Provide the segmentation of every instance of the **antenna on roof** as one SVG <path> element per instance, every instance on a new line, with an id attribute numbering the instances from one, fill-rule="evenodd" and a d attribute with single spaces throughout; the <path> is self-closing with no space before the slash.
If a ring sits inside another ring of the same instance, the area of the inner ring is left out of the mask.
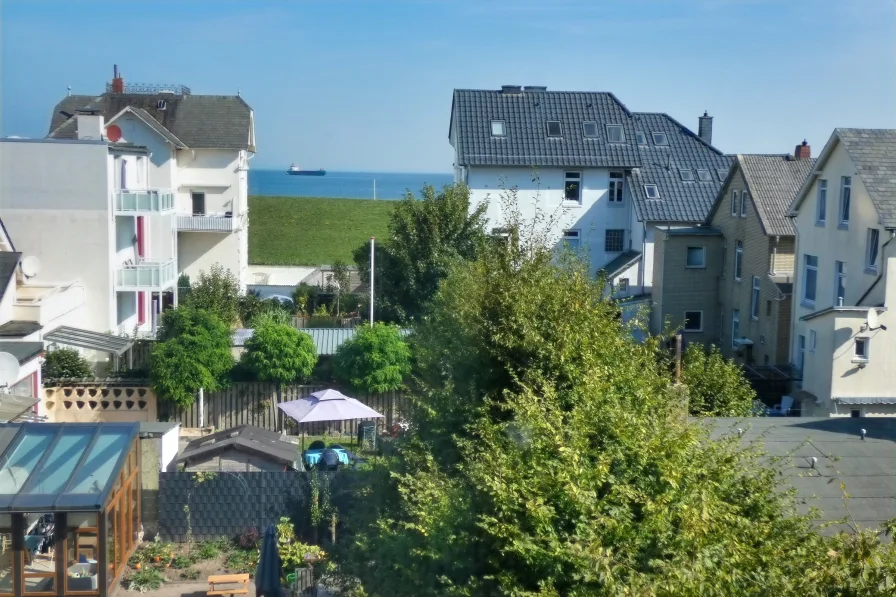
<path id="1" fill-rule="evenodd" d="M 238 88 L 237 95 L 240 96 L 241 96 L 241 88 L 239 85 Z"/>
<path id="2" fill-rule="evenodd" d="M 71 85 L 68 85 L 67 90 L 67 96 L 69 96 L 70 97 L 72 93 L 72 89 Z"/>

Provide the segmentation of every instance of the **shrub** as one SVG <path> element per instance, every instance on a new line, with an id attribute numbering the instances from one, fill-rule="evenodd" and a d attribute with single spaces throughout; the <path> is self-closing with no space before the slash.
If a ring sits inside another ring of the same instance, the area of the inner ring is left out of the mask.
<path id="1" fill-rule="evenodd" d="M 311 373 L 317 361 L 316 351 L 313 340 L 308 334 L 301 332 L 290 325 L 275 323 L 269 320 L 263 320 L 259 326 L 255 328 L 253 335 L 246 343 L 242 359 L 248 369 L 253 372 L 257 379 L 264 381 L 275 381 L 281 383 L 289 383 L 307 378 Z"/>
<path id="2" fill-rule="evenodd" d="M 203 541 L 195 546 L 191 555 L 195 556 L 196 559 L 201 560 L 208 560 L 217 557 L 220 553 L 220 549 L 218 543 L 213 541 Z"/>
<path id="3" fill-rule="evenodd" d="M 749 382 L 744 376 L 742 368 L 731 360 L 725 358 L 717 347 L 713 345 L 708 351 L 697 343 L 688 345 L 682 360 L 682 381 L 688 389 L 688 404 L 690 414 L 697 416 L 718 416 L 723 417 L 746 416 L 751 410 L 756 394 Z"/>
<path id="4" fill-rule="evenodd" d="M 144 568 L 144 569 L 136 571 L 127 579 L 127 588 L 132 591 L 145 592 L 158 590 L 166 580 L 163 575 L 157 568 Z"/>
<path id="5" fill-rule="evenodd" d="M 42 366 L 42 377 L 45 379 L 72 379 L 93 378 L 94 374 L 92 366 L 77 350 L 69 348 L 63 348 L 48 352 L 45 361 Z"/>
<path id="6" fill-rule="evenodd" d="M 232 326 L 236 324 L 239 318 L 240 308 L 239 282 L 234 274 L 229 270 L 218 264 L 213 264 L 208 273 L 201 271 L 196 282 L 192 284 L 184 302 L 185 306 L 213 313 L 227 325 Z"/>
<path id="7" fill-rule="evenodd" d="M 199 570 L 190 568 L 192 569 L 183 570 L 180 574 L 180 578 L 183 580 L 197 580 L 200 576 Z"/>
<path id="8" fill-rule="evenodd" d="M 401 336 L 399 328 L 393 325 L 377 323 L 372 326 L 365 325 L 358 328 L 354 337 L 341 345 L 333 359 L 333 371 L 336 378 L 360 391 L 375 393 L 387 392 L 402 387 L 404 379 L 410 372 L 410 349 Z"/>
<path id="9" fill-rule="evenodd" d="M 181 554 L 174 557 L 171 561 L 171 566 L 176 569 L 185 569 L 190 567 L 194 563 L 194 559 L 186 555 Z"/>

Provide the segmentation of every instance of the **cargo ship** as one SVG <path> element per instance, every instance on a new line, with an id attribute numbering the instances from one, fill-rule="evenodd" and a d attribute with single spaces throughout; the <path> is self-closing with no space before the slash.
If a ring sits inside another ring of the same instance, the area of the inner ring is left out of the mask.
<path id="1" fill-rule="evenodd" d="M 303 170 L 298 165 L 292 164 L 287 171 L 287 174 L 291 175 L 310 176 L 322 176 L 326 175 L 326 171 L 324 169 L 312 170 Z"/>

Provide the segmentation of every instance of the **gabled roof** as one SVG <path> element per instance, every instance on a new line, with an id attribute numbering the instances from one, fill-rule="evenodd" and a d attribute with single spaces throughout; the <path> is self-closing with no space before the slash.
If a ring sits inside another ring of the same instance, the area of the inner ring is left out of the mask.
<path id="1" fill-rule="evenodd" d="M 640 260 L 642 254 L 638 251 L 632 250 L 627 250 L 622 253 L 598 269 L 598 273 L 604 273 L 608 279 L 614 278 L 618 275 L 626 270 Z"/>
<path id="2" fill-rule="evenodd" d="M 76 138 L 76 123 L 74 115 L 77 110 L 85 108 L 97 108 L 107 121 L 128 107 L 142 110 L 183 144 L 192 148 L 245 149 L 255 150 L 249 145 L 252 125 L 251 107 L 239 96 L 191 95 L 180 95 L 168 93 L 145 94 L 125 93 L 107 93 L 100 96 L 73 95 L 66 97 L 55 106 L 51 119 L 49 136 L 53 138 Z M 157 108 L 159 100 L 165 100 L 165 109 Z"/>
<path id="3" fill-rule="evenodd" d="M 187 146 L 163 126 L 145 110 L 141 108 L 135 108 L 128 106 L 110 119 L 106 124 L 112 124 L 122 116 L 127 113 L 131 113 L 174 146 L 181 149 L 187 148 Z"/>
<path id="4" fill-rule="evenodd" d="M 233 449 L 256 455 L 294 467 L 298 457 L 298 446 L 283 439 L 279 433 L 253 426 L 243 425 L 198 438 L 189 442 L 182 452 L 177 458 L 177 462 L 184 462 L 188 463 L 207 460 L 228 449 Z"/>
<path id="5" fill-rule="evenodd" d="M 477 90 L 459 89 L 454 91 L 449 136 L 455 135 L 458 166 L 599 167 L 636 168 L 641 162 L 635 139 L 630 112 L 613 94 L 604 92 L 524 91 L 520 93 L 505 93 L 499 90 Z M 622 124 L 625 135 L 625 143 L 608 143 L 607 124 Z M 560 121 L 563 135 L 558 138 L 548 138 L 547 121 Z M 504 121 L 504 136 L 496 137 L 491 135 L 491 121 Z M 584 122 L 596 122 L 597 137 L 585 138 Z"/>
<path id="6" fill-rule="evenodd" d="M 666 114 L 658 113 L 635 113 L 633 117 L 635 130 L 645 133 L 648 145 L 638 147 L 642 161 L 642 165 L 627 176 L 628 187 L 640 222 L 703 222 L 709 212 L 722 185 L 718 172 L 729 169 L 733 161 L 733 156 L 728 156 L 704 141 L 689 129 Z M 665 133 L 669 146 L 655 146 L 652 136 L 655 131 Z M 645 185 L 656 185 L 660 199 L 647 199 Z M 689 169 L 692 173 L 694 181 L 682 180 L 680 169 Z M 709 170 L 710 180 L 705 182 L 699 180 L 697 170 Z"/>
<path id="7" fill-rule="evenodd" d="M 7 288 L 10 282 L 14 279 L 16 270 L 18 266 L 22 253 L 18 252 L 5 252 L 0 252 L 0 300 L 3 299 Z"/>
<path id="8" fill-rule="evenodd" d="M 731 183 L 739 171 L 743 174 L 751 200 L 757 212 L 763 232 L 770 236 L 795 236 L 795 228 L 788 214 L 792 202 L 815 165 L 816 159 L 797 159 L 789 154 L 772 155 L 750 154 L 738 154 L 734 167 L 718 195 L 712 209 L 707 217 L 709 223 L 723 202 Z"/>

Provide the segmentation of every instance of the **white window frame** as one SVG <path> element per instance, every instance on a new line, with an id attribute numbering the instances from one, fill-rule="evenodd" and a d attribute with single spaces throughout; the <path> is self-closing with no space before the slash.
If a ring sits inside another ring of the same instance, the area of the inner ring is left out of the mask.
<path id="1" fill-rule="evenodd" d="M 491 136 L 496 137 L 502 137 L 506 136 L 506 124 L 504 120 L 491 120 Z M 500 128 L 500 132 L 496 132 L 496 128 Z"/>
<path id="2" fill-rule="evenodd" d="M 682 333 L 698 333 L 703 332 L 703 322 L 704 312 L 701 310 L 685 310 L 684 313 L 684 318 L 682 328 Z M 695 329 L 689 329 L 687 326 L 688 318 L 688 314 L 699 314 L 699 328 Z"/>
<path id="3" fill-rule="evenodd" d="M 870 362 L 870 337 L 864 336 L 856 336 L 854 343 L 854 352 L 852 360 L 853 363 L 866 363 Z"/>
<path id="4" fill-rule="evenodd" d="M 745 218 L 747 211 L 747 206 L 749 199 L 749 192 L 746 190 L 741 191 L 740 213 L 740 217 Z"/>
<path id="5" fill-rule="evenodd" d="M 728 175 L 728 171 L 724 169 L 717 169 L 717 173 L 719 180 L 719 182 L 723 182 L 724 183 L 727 179 Z"/>
<path id="6" fill-rule="evenodd" d="M 625 134 L 623 125 L 619 124 L 607 124 L 606 127 L 607 135 L 607 139 L 608 143 L 625 143 Z M 618 132 L 618 138 L 614 138 L 614 133 L 610 131 L 614 131 Z"/>
<path id="7" fill-rule="evenodd" d="M 579 248 L 581 240 L 580 230 L 576 229 L 569 229 L 563 231 L 563 236 L 562 241 L 566 247 L 572 250 L 576 250 Z"/>
<path id="8" fill-rule="evenodd" d="M 658 147 L 664 147 L 669 146 L 669 142 L 668 135 L 663 131 L 655 131 L 651 134 L 654 145 Z M 661 142 L 658 142 L 657 138 L 661 139 Z"/>
<path id="9" fill-rule="evenodd" d="M 761 283 L 759 276 L 752 276 L 751 299 L 751 319 L 755 321 L 759 321 L 760 307 Z"/>
<path id="10" fill-rule="evenodd" d="M 599 136 L 598 129 L 598 125 L 596 121 L 584 121 L 583 124 L 583 136 L 586 138 L 596 138 Z M 593 134 L 588 134 L 588 129 L 589 125 L 593 127 Z"/>
<path id="11" fill-rule="evenodd" d="M 826 225 L 827 203 L 827 179 L 820 179 L 818 182 L 816 210 L 816 225 L 823 227 Z"/>
<path id="12" fill-rule="evenodd" d="M 580 206 L 582 205 L 583 192 L 583 171 L 564 171 L 563 200 L 564 205 L 569 206 L 573 205 Z M 568 199 L 567 194 L 567 185 L 571 182 L 576 182 L 578 186 L 577 191 L 577 199 Z"/>
<path id="13" fill-rule="evenodd" d="M 712 177 L 711 172 L 707 169 L 697 169 L 697 177 L 698 181 L 703 182 L 712 182 Z"/>
<path id="14" fill-rule="evenodd" d="M 621 206 L 624 201 L 624 172 L 620 171 L 611 171 L 609 174 L 608 199 L 609 204 L 615 206 Z"/>
<path id="15" fill-rule="evenodd" d="M 737 217 L 739 208 L 738 204 L 739 200 L 739 190 L 732 190 L 731 203 L 731 217 Z"/>
<path id="16" fill-rule="evenodd" d="M 686 246 L 686 256 L 685 267 L 688 269 L 706 269 L 706 246 Z M 689 258 L 692 250 L 698 252 L 701 256 L 700 263 L 696 265 L 692 265 Z"/>
<path id="17" fill-rule="evenodd" d="M 682 181 L 688 182 L 692 182 L 695 180 L 694 175 L 694 171 L 689 168 L 683 168 L 678 170 Z"/>
<path id="18" fill-rule="evenodd" d="M 546 121 L 546 131 L 548 138 L 563 138 L 563 127 L 561 121 L 554 120 Z M 558 134 L 551 134 L 551 124 L 556 124 L 558 128 Z"/>
<path id="19" fill-rule="evenodd" d="M 647 199 L 653 200 L 657 200 L 661 199 L 657 184 L 645 184 L 644 186 Z"/>
<path id="20" fill-rule="evenodd" d="M 739 348 L 737 341 L 739 333 L 740 323 L 739 309 L 732 309 L 731 329 L 732 333 L 732 348 L 737 349 Z"/>
<path id="21" fill-rule="evenodd" d="M 840 203 L 838 217 L 838 227 L 843 228 L 848 228 L 851 214 L 851 176 L 841 176 Z"/>
<path id="22" fill-rule="evenodd" d="M 866 273 L 875 275 L 879 272 L 880 252 L 880 233 L 879 229 L 873 228 L 868 228 L 866 235 L 865 262 L 865 269 Z"/>
<path id="23" fill-rule="evenodd" d="M 804 254 L 803 265 L 803 284 L 801 302 L 806 305 L 814 306 L 817 298 L 818 272 L 818 257 L 813 255 Z M 808 274 L 810 271 L 814 271 L 814 278 L 812 287 L 813 293 L 813 297 L 809 299 L 807 290 L 809 289 L 808 280 Z M 815 259 L 815 265 L 810 265 L 810 259 Z"/>
<path id="24" fill-rule="evenodd" d="M 814 353 L 817 345 L 817 334 L 815 330 L 809 330 L 808 347 L 809 352 Z"/>
<path id="25" fill-rule="evenodd" d="M 744 251 L 743 242 L 739 240 L 736 240 L 735 245 L 735 256 L 733 274 L 735 281 L 741 281 L 743 272 L 742 270 L 743 262 L 743 255 Z"/>
<path id="26" fill-rule="evenodd" d="M 625 229 L 605 229 L 605 236 L 604 249 L 605 253 L 621 253 L 625 251 Z M 609 245 L 610 233 L 615 233 L 620 232 L 620 241 L 618 246 L 620 247 L 618 251 L 609 249 L 608 246 Z"/>
<path id="27" fill-rule="evenodd" d="M 842 261 L 835 261 L 834 292 L 833 306 L 840 306 L 845 303 L 847 275 L 846 263 Z M 841 297 L 843 299 L 843 303 L 840 302 Z M 841 287 L 842 289 L 842 297 L 841 295 Z"/>

